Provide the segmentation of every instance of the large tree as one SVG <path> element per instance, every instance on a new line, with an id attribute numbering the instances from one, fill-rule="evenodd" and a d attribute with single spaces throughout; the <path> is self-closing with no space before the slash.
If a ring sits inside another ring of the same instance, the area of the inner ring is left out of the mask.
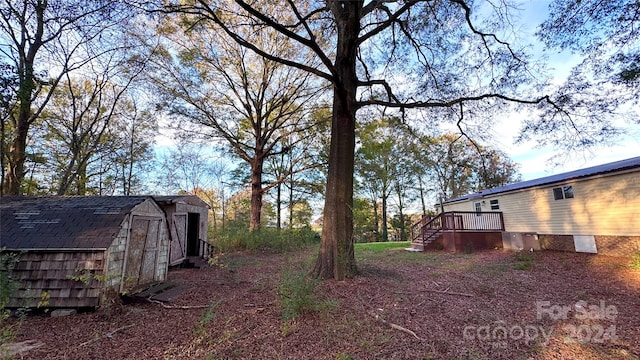
<path id="1" fill-rule="evenodd" d="M 82 67 L 106 53 L 123 46 L 121 42 L 116 41 L 110 42 L 106 39 L 114 40 L 117 36 L 107 36 L 116 24 L 123 20 L 126 12 L 120 2 L 116 1 L 36 0 L 4 0 L 0 5 L 0 56 L 0 62 L 14 70 L 17 80 L 10 90 L 16 97 L 5 130 L 10 127 L 9 144 L 5 158 L 3 193 L 19 194 L 21 184 L 25 175 L 25 166 L 27 141 L 31 127 L 45 108 L 58 84 L 65 75 Z"/>
<path id="2" fill-rule="evenodd" d="M 319 84 L 312 82 L 308 73 L 256 55 L 227 36 L 216 32 L 209 23 L 203 23 L 191 16 L 185 15 L 165 20 L 157 30 L 164 39 L 162 43 L 167 49 L 157 61 L 154 83 L 167 101 L 167 107 L 172 114 L 179 116 L 192 126 L 185 126 L 181 129 L 212 139 L 224 141 L 232 150 L 233 154 L 248 164 L 250 168 L 251 208 L 250 231 L 257 230 L 261 227 L 261 214 L 264 192 L 286 178 L 277 178 L 276 182 L 265 185 L 264 170 L 265 159 L 287 151 L 294 145 L 293 140 L 306 137 L 297 135 L 311 127 L 307 114 L 314 97 L 320 89 Z M 256 33 L 252 30 L 241 33 L 270 52 L 288 53 L 292 56 L 297 56 L 296 48 L 289 47 L 278 33 Z"/>
<path id="3" fill-rule="evenodd" d="M 381 241 L 388 241 L 388 201 L 391 194 L 394 180 L 398 175 L 399 168 L 394 147 L 397 147 L 398 134 L 399 129 L 392 125 L 393 119 L 384 118 L 373 121 L 357 129 L 360 145 L 357 151 L 355 171 L 359 181 L 357 185 L 367 193 L 371 198 L 374 214 L 377 222 L 378 199 L 380 200 L 381 218 Z"/>
<path id="4" fill-rule="evenodd" d="M 54 192 L 58 195 L 72 194 L 85 196 L 89 179 L 88 170 L 90 163 L 99 154 L 115 153 L 116 141 L 116 122 L 132 109 L 124 105 L 128 88 L 142 70 L 144 66 L 138 66 L 133 62 L 124 62 L 115 66 L 104 62 L 101 70 L 95 74 L 85 72 L 82 77 L 73 77 L 67 72 L 57 88 L 52 92 L 48 107 L 40 115 L 46 127 L 46 138 L 51 145 L 47 154 L 56 167 L 57 188 Z M 124 66 L 129 69 L 126 75 L 116 77 L 115 73 L 122 74 Z"/>
<path id="5" fill-rule="evenodd" d="M 549 6 L 549 17 L 539 28 L 537 34 L 547 45 L 558 49 L 575 51 L 584 56 L 582 63 L 576 68 L 579 72 L 586 71 L 591 75 L 595 85 L 604 81 L 610 84 L 627 86 L 631 92 L 637 99 L 640 88 L 640 26 L 640 3 L 634 0 L 599 1 L 595 0 L 552 0 Z"/>
<path id="6" fill-rule="evenodd" d="M 476 5 L 464 0 L 446 0 L 298 1 L 290 0 L 271 3 L 262 2 L 197 0 L 193 3 L 174 2 L 158 10 L 188 13 L 217 24 L 221 30 L 241 45 L 270 60 L 311 73 L 333 84 L 331 140 L 321 246 L 313 273 L 318 277 L 341 279 L 357 271 L 353 251 L 353 221 L 352 214 L 356 111 L 362 107 L 374 105 L 397 108 L 403 110 L 421 108 L 439 109 L 454 108 L 463 114 L 473 102 L 492 103 L 495 107 L 507 101 L 544 106 L 550 98 L 544 96 L 531 96 L 524 92 L 524 86 L 533 83 L 526 55 L 496 34 L 505 33 L 497 26 L 510 25 L 508 15 L 512 9 L 504 2 L 480 2 Z M 277 31 L 290 42 L 312 54 L 322 66 L 311 66 L 299 58 L 265 48 L 245 35 L 248 31 Z"/>

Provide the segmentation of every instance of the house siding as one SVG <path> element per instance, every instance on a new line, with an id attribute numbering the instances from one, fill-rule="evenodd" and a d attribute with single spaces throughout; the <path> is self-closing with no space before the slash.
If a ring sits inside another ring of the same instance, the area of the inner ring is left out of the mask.
<path id="1" fill-rule="evenodd" d="M 472 211 L 475 203 L 484 201 L 481 211 L 490 211 L 490 200 L 497 199 L 504 215 L 505 231 L 515 232 L 562 235 L 639 236 L 640 228 L 638 221 L 640 217 L 640 176 L 638 171 L 570 181 L 490 196 L 445 205 L 445 211 Z M 573 186 L 574 198 L 559 200 L 554 200 L 553 188 L 560 186 Z"/>

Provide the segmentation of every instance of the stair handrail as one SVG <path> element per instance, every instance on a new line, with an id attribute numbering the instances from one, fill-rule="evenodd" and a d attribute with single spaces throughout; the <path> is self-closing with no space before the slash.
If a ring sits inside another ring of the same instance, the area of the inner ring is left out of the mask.
<path id="1" fill-rule="evenodd" d="M 426 223 L 422 224 L 424 217 L 433 215 L 424 215 L 422 219 L 418 222 L 412 225 L 412 243 L 419 237 L 423 243 L 429 238 L 442 231 L 442 223 L 441 218 L 444 213 L 440 213 L 428 220 Z M 424 229 L 428 227 L 436 230 L 425 239 L 424 235 Z M 432 224 L 438 220 L 440 220 L 440 225 L 434 228 Z M 417 235 L 414 233 L 414 229 L 418 226 L 420 227 L 419 231 Z"/>

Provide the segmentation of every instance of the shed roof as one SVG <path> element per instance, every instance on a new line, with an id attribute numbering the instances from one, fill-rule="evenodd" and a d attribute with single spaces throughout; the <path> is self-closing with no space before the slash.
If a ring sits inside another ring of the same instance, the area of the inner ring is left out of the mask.
<path id="1" fill-rule="evenodd" d="M 181 203 L 185 203 L 185 204 L 209 208 L 208 204 L 195 195 L 169 195 L 157 196 L 153 196 L 153 197 L 159 205 L 163 205 Z"/>
<path id="2" fill-rule="evenodd" d="M 147 196 L 115 196 L 111 197 L 89 196 L 85 197 L 65 196 L 48 196 L 46 197 L 2 197 L 0 201 L 0 247 L 12 249 L 105 249 L 109 247 L 114 237 L 118 232 L 125 214 L 129 213 L 134 207 L 151 198 Z"/>
<path id="3" fill-rule="evenodd" d="M 635 157 L 627 159 L 586 168 L 558 174 L 530 180 L 493 188 L 451 199 L 444 202 L 445 204 L 493 195 L 518 190 L 557 183 L 611 173 L 635 169 L 640 170 L 640 157 Z"/>

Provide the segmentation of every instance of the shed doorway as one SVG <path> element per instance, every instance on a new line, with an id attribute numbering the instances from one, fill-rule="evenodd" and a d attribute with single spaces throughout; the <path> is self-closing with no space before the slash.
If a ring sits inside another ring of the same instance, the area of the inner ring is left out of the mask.
<path id="1" fill-rule="evenodd" d="M 188 213 L 187 218 L 187 256 L 199 256 L 199 240 L 200 214 L 196 213 Z"/>

